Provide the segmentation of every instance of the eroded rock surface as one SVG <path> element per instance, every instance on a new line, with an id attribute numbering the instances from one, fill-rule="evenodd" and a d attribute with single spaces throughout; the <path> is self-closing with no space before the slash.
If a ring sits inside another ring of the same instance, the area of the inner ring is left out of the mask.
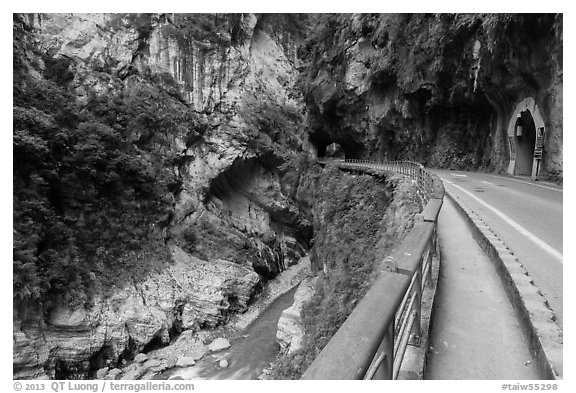
<path id="1" fill-rule="evenodd" d="M 294 301 L 292 305 L 283 312 L 278 322 L 278 328 L 276 337 L 282 352 L 290 354 L 301 349 L 305 332 L 302 323 L 302 310 L 304 303 L 310 301 L 315 291 L 314 287 L 318 278 L 306 278 L 299 286 L 294 295 Z"/>
<path id="2" fill-rule="evenodd" d="M 169 331 L 176 326 L 189 330 L 198 330 L 200 326 L 214 326 L 226 320 L 229 312 L 245 310 L 259 280 L 259 276 L 250 268 L 222 260 L 207 262 L 194 257 L 175 246 L 172 248 L 174 264 L 164 271 L 150 277 L 137 285 L 129 285 L 104 299 L 95 299 L 93 307 L 88 310 L 71 310 L 59 305 L 50 311 L 45 322 L 24 320 L 21 326 L 15 327 L 15 336 L 20 339 L 14 361 L 15 376 L 19 378 L 34 378 L 43 375 L 31 373 L 30 368 L 45 369 L 50 377 L 61 377 L 70 373 L 80 376 L 85 375 L 92 368 L 115 363 L 126 354 L 139 351 L 152 341 L 167 344 L 170 339 Z M 35 345 L 43 349 L 34 358 L 22 356 L 35 350 Z M 149 361 L 145 354 L 139 354 L 135 359 L 137 364 Z"/>

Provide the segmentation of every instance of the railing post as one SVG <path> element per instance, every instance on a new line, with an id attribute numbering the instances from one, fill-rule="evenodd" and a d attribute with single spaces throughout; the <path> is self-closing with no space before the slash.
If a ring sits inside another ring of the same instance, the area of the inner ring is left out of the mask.
<path id="1" fill-rule="evenodd" d="M 437 223 L 434 227 L 433 233 L 432 235 L 433 247 L 432 251 L 434 256 L 437 256 L 438 254 L 438 248 L 437 229 Z"/>
<path id="2" fill-rule="evenodd" d="M 377 380 L 393 380 L 394 348 L 394 323 L 393 319 L 388 328 L 381 344 L 377 352 L 376 362 L 381 362 L 373 374 L 370 379 Z"/>
<path id="3" fill-rule="evenodd" d="M 435 247 L 436 227 L 435 225 L 430 241 L 427 265 L 428 263 L 428 270 L 426 278 L 425 276 L 426 283 L 430 286 L 432 286 L 432 268 L 433 256 L 436 254 Z"/>
<path id="4" fill-rule="evenodd" d="M 412 345 L 419 346 L 420 342 L 421 332 L 421 311 L 422 289 L 422 267 L 424 263 L 423 256 L 420 268 L 416 269 L 415 275 L 416 275 L 414 286 L 414 294 L 412 295 L 416 297 L 414 302 L 414 306 L 416 311 L 414 322 L 412 326 L 411 335 L 409 343 Z"/>

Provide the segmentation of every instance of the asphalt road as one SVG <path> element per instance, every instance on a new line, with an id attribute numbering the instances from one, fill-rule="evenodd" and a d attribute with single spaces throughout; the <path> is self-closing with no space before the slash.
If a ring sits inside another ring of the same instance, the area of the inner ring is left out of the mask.
<path id="1" fill-rule="evenodd" d="M 563 328 L 563 255 L 563 192 L 561 188 L 545 183 L 533 182 L 528 179 L 470 172 L 433 170 L 443 179 L 446 188 L 464 198 L 468 204 L 501 239 L 510 249 L 527 270 L 530 276 L 548 301 L 549 305 L 556 314 L 559 325 Z"/>

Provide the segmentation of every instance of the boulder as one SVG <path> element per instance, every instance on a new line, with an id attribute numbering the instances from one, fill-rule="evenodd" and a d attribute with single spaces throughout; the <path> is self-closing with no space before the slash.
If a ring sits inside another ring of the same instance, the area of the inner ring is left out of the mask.
<path id="1" fill-rule="evenodd" d="M 137 370 L 141 368 L 141 365 L 138 363 L 133 363 L 129 365 L 122 371 L 125 373 L 126 373 Z"/>
<path id="2" fill-rule="evenodd" d="M 168 368 L 165 363 L 162 363 L 157 366 L 149 368 L 148 371 L 149 371 L 153 373 L 159 373 L 166 370 Z"/>
<path id="3" fill-rule="evenodd" d="M 139 354 L 135 356 L 134 361 L 137 363 L 142 363 L 148 360 L 148 355 L 147 355 L 143 353 L 139 353 Z"/>
<path id="4" fill-rule="evenodd" d="M 96 376 L 97 379 L 104 379 L 108 373 L 109 371 L 110 370 L 106 367 L 104 368 L 102 368 L 97 371 Z"/>
<path id="5" fill-rule="evenodd" d="M 188 353 L 188 356 L 196 360 L 198 360 L 205 356 L 209 351 L 208 347 L 207 347 L 203 345 L 201 346 L 196 346 L 191 349 Z"/>
<path id="6" fill-rule="evenodd" d="M 223 338 L 217 338 L 208 345 L 209 351 L 214 352 L 229 348 L 231 345 L 229 341 L 227 339 Z"/>
<path id="7" fill-rule="evenodd" d="M 118 369 L 119 368 L 114 368 L 108 372 L 107 377 L 111 377 L 113 379 L 117 376 L 122 373 L 122 370 Z"/>
<path id="8" fill-rule="evenodd" d="M 143 368 L 147 369 L 154 368 L 160 366 L 162 362 L 158 359 L 150 359 L 143 363 Z"/>
<path id="9" fill-rule="evenodd" d="M 194 365 L 195 363 L 195 359 L 191 357 L 185 356 L 182 356 L 178 357 L 176 364 L 177 367 L 189 367 Z"/>
<path id="10" fill-rule="evenodd" d="M 165 364 L 166 368 L 172 368 L 176 366 L 178 358 L 176 356 L 172 356 L 165 360 Z"/>
<path id="11" fill-rule="evenodd" d="M 221 368 L 227 368 L 229 364 L 227 360 L 226 359 L 222 359 L 221 361 L 220 359 L 219 366 Z"/>

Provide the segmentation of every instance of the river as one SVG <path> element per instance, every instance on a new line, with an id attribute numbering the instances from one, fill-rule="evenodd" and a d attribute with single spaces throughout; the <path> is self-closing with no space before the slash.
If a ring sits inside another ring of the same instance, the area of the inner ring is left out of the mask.
<path id="1" fill-rule="evenodd" d="M 294 287 L 274 300 L 245 330 L 243 335 L 231 342 L 231 347 L 226 350 L 207 355 L 190 368 L 174 368 L 166 371 L 161 375 L 161 379 L 207 379 L 224 380 L 228 379 L 243 380 L 257 379 L 264 368 L 268 367 L 278 354 L 279 346 L 276 340 L 276 334 L 278 321 L 283 311 L 292 305 L 297 286 Z M 228 366 L 224 368 L 219 367 L 219 362 L 224 359 L 228 361 Z"/>

